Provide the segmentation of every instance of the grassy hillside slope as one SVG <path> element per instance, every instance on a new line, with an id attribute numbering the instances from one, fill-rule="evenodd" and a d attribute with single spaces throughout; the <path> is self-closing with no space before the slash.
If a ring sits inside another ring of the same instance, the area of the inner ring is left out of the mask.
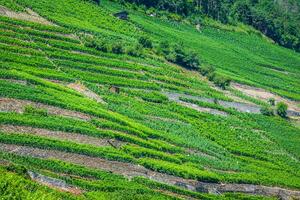
<path id="1" fill-rule="evenodd" d="M 217 72 L 229 76 L 237 81 L 264 88 L 299 101 L 299 54 L 270 43 L 265 39 L 253 34 L 221 30 L 207 27 L 200 33 L 190 26 L 163 21 L 149 17 L 131 10 L 130 21 L 123 21 L 113 17 L 112 13 L 122 8 L 105 0 L 100 7 L 90 2 L 75 0 L 45 0 L 41 1 L 27 0 L 1 0 L 0 4 L 14 11 L 30 13 L 29 8 L 48 21 L 47 25 L 0 15 L 0 160 L 24 166 L 27 172 L 31 171 L 64 181 L 73 187 L 79 188 L 81 192 L 68 198 L 99 199 L 250 199 L 270 198 L 236 193 L 245 191 L 234 190 L 241 184 L 251 184 L 259 190 L 250 193 L 259 194 L 260 185 L 266 186 L 261 191 L 271 190 L 274 197 L 282 195 L 272 187 L 280 187 L 291 196 L 296 194 L 300 187 L 300 130 L 288 120 L 274 116 L 270 117 L 259 114 L 243 112 L 223 106 L 217 102 L 235 102 L 234 98 L 212 87 L 210 83 L 196 72 L 187 70 L 167 62 L 152 52 L 148 52 L 142 57 L 135 57 L 123 54 L 106 53 L 84 45 L 81 35 L 89 35 L 95 38 L 105 38 L 110 41 L 120 41 L 127 45 L 136 44 L 141 35 L 147 35 L 157 41 L 183 42 L 185 46 L 198 52 L 204 64 L 211 64 L 217 67 Z M 222 195 L 210 194 L 201 185 L 216 187 L 208 183 L 224 184 L 235 189 L 221 190 Z M 1 169 L 8 176 L 15 176 L 6 168 Z M 214 102 L 203 102 L 200 98 L 206 98 Z M 24 177 L 18 177 L 23 185 Z M 14 181 L 5 184 L 14 186 Z"/>

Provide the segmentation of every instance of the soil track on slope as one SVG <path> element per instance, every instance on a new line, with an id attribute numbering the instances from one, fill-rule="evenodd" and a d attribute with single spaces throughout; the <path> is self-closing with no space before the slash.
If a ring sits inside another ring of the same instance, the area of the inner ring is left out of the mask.
<path id="1" fill-rule="evenodd" d="M 67 86 L 72 89 L 73 89 L 89 98 L 94 100 L 99 103 L 105 104 L 106 102 L 97 94 L 93 92 L 87 88 L 83 85 L 79 83 L 72 83 Z"/>
<path id="2" fill-rule="evenodd" d="M 40 103 L 32 102 L 27 100 L 23 100 L 7 98 L 0 98 L 0 112 L 10 112 L 23 113 L 26 106 L 32 106 L 37 108 L 46 109 L 49 114 L 58 115 L 62 116 L 75 118 L 83 120 L 90 120 L 91 118 L 89 115 L 74 111 L 72 111 L 52 106 L 47 105 Z"/>
<path id="3" fill-rule="evenodd" d="M 11 18 L 24 20 L 33 22 L 40 23 L 45 25 L 49 25 L 56 26 L 53 23 L 38 15 L 38 14 L 31 10 L 27 8 L 26 11 L 27 12 L 15 12 L 10 10 L 3 6 L 0 6 L 0 15 L 3 15 Z"/>
<path id="4" fill-rule="evenodd" d="M 79 195 L 83 193 L 83 191 L 77 187 L 73 187 L 73 186 L 67 184 L 65 181 L 50 177 L 42 175 L 32 171 L 28 171 L 28 175 L 29 175 L 31 179 L 41 184 L 52 188 L 57 189 L 64 192 L 69 192 L 76 195 Z"/>
<path id="5" fill-rule="evenodd" d="M 112 146 L 116 148 L 119 148 L 125 143 L 120 141 L 112 139 L 103 139 L 80 134 L 63 132 L 61 131 L 53 131 L 45 129 L 28 127 L 26 126 L 20 126 L 4 125 L 0 125 L 0 131 L 2 131 L 6 133 L 17 133 L 30 134 L 45 137 L 61 140 L 65 140 L 67 141 L 96 146 Z"/>
<path id="6" fill-rule="evenodd" d="M 36 157 L 46 159 L 58 159 L 63 161 L 86 166 L 87 167 L 95 168 L 107 171 L 114 173 L 123 175 L 130 179 L 137 176 L 141 176 L 146 177 L 153 180 L 171 185 L 179 186 L 192 191 L 204 192 L 217 194 L 227 192 L 238 192 L 250 194 L 261 195 L 274 196 L 284 200 L 292 199 L 290 198 L 300 199 L 300 191 L 292 190 L 276 187 L 270 187 L 258 185 L 244 184 L 230 184 L 210 183 L 200 182 L 195 180 L 185 179 L 161 173 L 152 171 L 141 166 L 128 163 L 124 163 L 116 161 L 110 161 L 99 158 L 76 154 L 72 153 L 68 153 L 52 150 L 46 150 L 28 147 L 13 145 L 4 144 L 0 144 L 0 150 L 2 151 L 14 153 L 19 155 Z"/>
<path id="7" fill-rule="evenodd" d="M 203 102 L 212 103 L 214 103 L 214 99 L 189 95 L 177 93 L 167 92 L 163 93 L 167 96 L 168 96 L 169 100 L 174 101 L 176 102 L 195 109 L 199 111 L 203 110 L 204 112 L 203 108 L 191 103 L 187 103 L 183 101 L 180 100 L 180 96 L 186 98 Z M 249 103 L 236 102 L 232 102 L 228 101 L 218 100 L 218 104 L 226 108 L 233 108 L 241 112 L 258 114 L 262 113 L 260 111 L 261 107 L 257 105 Z M 300 117 L 300 108 L 297 107 L 297 102 L 291 101 L 278 96 L 276 96 L 270 93 L 266 93 L 269 95 L 266 97 L 274 97 L 276 101 L 277 102 L 281 101 L 285 102 L 289 106 L 289 110 L 287 111 L 287 115 L 291 117 Z M 221 111 L 214 109 L 206 110 L 212 114 L 216 114 L 216 110 L 220 115 L 222 111 Z M 269 99 L 270 98 L 266 98 L 265 101 Z M 250 93 L 249 96 L 251 96 Z"/>
<path id="8" fill-rule="evenodd" d="M 287 104 L 288 106 L 290 115 L 292 114 L 300 116 L 300 109 L 297 104 L 299 104 L 300 102 L 293 101 L 282 97 L 265 90 L 260 88 L 256 88 L 251 86 L 239 84 L 240 83 L 232 83 L 232 87 L 235 89 L 240 91 L 247 95 L 260 100 L 267 101 L 271 98 L 274 98 L 276 102 L 283 102 Z"/>

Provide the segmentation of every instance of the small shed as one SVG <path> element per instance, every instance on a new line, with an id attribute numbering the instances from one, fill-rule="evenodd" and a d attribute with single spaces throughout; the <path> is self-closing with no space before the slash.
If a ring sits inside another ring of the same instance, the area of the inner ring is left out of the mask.
<path id="1" fill-rule="evenodd" d="M 113 93 L 119 94 L 120 92 L 120 88 L 115 86 L 110 86 L 109 89 L 110 92 Z"/>
<path id="2" fill-rule="evenodd" d="M 120 11 L 122 12 L 115 13 L 114 16 L 117 17 L 122 20 L 128 20 L 129 19 L 128 15 L 130 14 L 126 11 Z"/>

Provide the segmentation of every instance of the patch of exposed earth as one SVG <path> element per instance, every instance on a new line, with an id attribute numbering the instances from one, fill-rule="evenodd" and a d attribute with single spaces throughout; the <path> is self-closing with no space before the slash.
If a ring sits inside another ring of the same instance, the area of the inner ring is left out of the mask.
<path id="1" fill-rule="evenodd" d="M 46 159 L 58 159 L 63 161 L 81 165 L 88 167 L 95 168 L 107 171 L 114 173 L 123 175 L 130 179 L 137 176 L 142 176 L 159 182 L 184 188 L 193 191 L 204 192 L 218 194 L 226 192 L 237 192 L 250 194 L 261 195 L 274 196 L 284 200 L 293 199 L 291 198 L 300 199 L 300 191 L 292 190 L 276 187 L 270 187 L 258 185 L 244 184 L 228 184 L 212 183 L 200 182 L 195 180 L 185 179 L 178 177 L 153 171 L 145 168 L 139 165 L 135 165 L 130 163 L 124 163 L 116 161 L 111 161 L 99 158 L 76 154 L 72 153 L 68 153 L 52 150 L 46 150 L 22 146 L 7 144 L 0 144 L 0 150 L 2 151 L 14 153 L 19 155 L 36 157 Z"/>
<path id="2" fill-rule="evenodd" d="M 28 84 L 27 81 L 14 79 L 0 79 L 0 80 L 7 81 L 9 82 L 18 84 L 23 85 L 27 85 Z"/>
<path id="3" fill-rule="evenodd" d="M 198 108 L 196 104 L 188 103 L 185 102 L 180 100 L 181 97 L 198 101 L 210 103 L 215 103 L 215 100 L 212 98 L 201 97 L 184 94 L 177 93 L 171 92 L 164 92 L 165 95 L 171 100 L 192 108 L 199 111 L 205 111 L 202 106 Z M 240 112 L 259 114 L 261 113 L 260 111 L 261 107 L 257 105 L 250 103 L 228 101 L 218 100 L 218 104 L 226 108 L 233 108 Z M 287 115 L 290 117 L 299 117 L 300 115 L 300 109 L 298 106 L 299 102 L 295 102 L 285 99 L 281 97 L 277 96 L 277 99 L 275 98 L 277 102 L 281 101 L 285 102 L 289 106 L 289 110 L 287 111 Z M 206 110 L 206 112 L 210 112 L 212 114 L 221 114 L 219 110 L 213 109 L 211 110 Z M 266 93 L 270 96 L 271 93 Z M 264 99 L 268 101 L 269 98 Z M 275 95 L 271 97 L 276 97 L 276 95 Z"/>
<path id="4" fill-rule="evenodd" d="M 116 148 L 120 148 L 125 143 L 114 139 L 106 139 L 98 138 L 80 134 L 63 132 L 61 131 L 53 131 L 45 129 L 29 127 L 25 126 L 2 125 L 0 125 L 0 126 L 0 131 L 2 131 L 6 133 L 13 133 L 30 134 L 44 137 L 56 139 L 60 140 L 64 140 L 77 143 L 82 144 L 97 146 L 112 146 Z"/>
<path id="5" fill-rule="evenodd" d="M 97 94 L 90 90 L 82 84 L 80 83 L 71 83 L 67 85 L 69 88 L 73 89 L 89 98 L 94 100 L 99 103 L 106 104 L 106 102 Z"/>
<path id="6" fill-rule="evenodd" d="M 202 112 L 206 112 L 214 115 L 227 116 L 228 114 L 226 112 L 220 111 L 216 109 L 209 108 L 203 107 L 201 107 L 195 104 L 186 102 L 180 100 L 178 101 L 177 102 L 186 107 L 188 107 L 197 111 Z"/>
<path id="7" fill-rule="evenodd" d="M 43 175 L 32 171 L 27 171 L 28 174 L 32 180 L 37 182 L 43 185 L 47 186 L 51 188 L 57 189 L 64 192 L 69 192 L 73 194 L 78 195 L 82 194 L 83 192 L 80 188 L 72 186 L 66 183 L 65 181 L 58 179 L 46 176 Z"/>
<path id="8" fill-rule="evenodd" d="M 252 104 L 243 103 L 237 102 L 233 102 L 218 100 L 218 104 L 226 108 L 234 108 L 241 112 L 254 113 L 260 113 L 260 107 Z M 164 94 L 170 99 L 168 100 L 174 101 L 180 103 L 184 102 L 180 100 L 180 97 L 199 101 L 204 102 L 211 103 L 215 103 L 215 100 L 212 98 L 201 97 L 184 94 L 177 93 L 171 92 L 165 92 Z M 223 112 L 215 109 L 211 109 L 219 112 Z M 212 114 L 214 114 L 213 111 Z"/>
<path id="9" fill-rule="evenodd" d="M 28 8 L 25 9 L 25 12 L 15 12 L 6 8 L 7 7 L 1 6 L 0 7 L 0 15 L 3 15 L 11 18 L 23 20 L 39 23 L 46 25 L 50 25 L 54 26 L 56 25 L 51 22 L 42 17 L 30 9 Z"/>
<path id="10" fill-rule="evenodd" d="M 300 117 L 300 110 L 299 106 L 298 106 L 300 102 L 290 100 L 277 95 L 263 89 L 250 86 L 237 83 L 232 83 L 232 87 L 235 89 L 240 91 L 247 95 L 257 99 L 262 100 L 267 102 L 270 98 L 274 98 L 276 102 L 283 102 L 287 104 L 290 111 L 290 112 L 295 111 L 293 112 L 298 112 Z"/>
<path id="11" fill-rule="evenodd" d="M 83 113 L 72 111 L 56 107 L 47 105 L 40 103 L 33 102 L 26 100 L 22 100 L 7 98 L 0 98 L 0 112 L 10 112 L 23 113 L 26 106 L 32 106 L 39 109 L 46 109 L 49 114 L 57 115 L 62 116 L 76 118 L 82 120 L 89 120 L 92 118 L 88 115 Z"/>

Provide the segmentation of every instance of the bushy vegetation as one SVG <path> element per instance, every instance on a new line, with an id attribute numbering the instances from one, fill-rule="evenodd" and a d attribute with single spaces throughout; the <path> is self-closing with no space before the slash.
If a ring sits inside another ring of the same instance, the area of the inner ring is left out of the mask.
<path id="1" fill-rule="evenodd" d="M 276 111 L 278 115 L 284 118 L 288 117 L 287 116 L 287 110 L 288 108 L 287 104 L 283 103 L 284 102 L 279 102 L 276 106 Z"/>
<path id="2" fill-rule="evenodd" d="M 274 111 L 272 107 L 267 106 L 263 106 L 260 110 L 260 111 L 263 115 L 272 116 L 274 115 Z"/>
<path id="3" fill-rule="evenodd" d="M 268 43 L 263 39 L 251 34 L 227 32 L 206 28 L 200 33 L 187 24 L 173 24 L 169 21 L 146 17 L 137 11 L 130 12 L 132 21 L 124 22 L 110 15 L 119 10 L 118 4 L 102 0 L 101 7 L 88 1 L 66 0 L 43 1 L 25 0 L 16 1 L 19 5 L 29 7 L 58 26 L 50 26 L 0 16 L 0 47 L 0 98 L 32 101 L 58 110 L 57 114 L 49 114 L 47 110 L 32 106 L 23 106 L 23 113 L 14 113 L 6 110 L 0 113 L 0 125 L 5 128 L 0 134 L 0 144 L 21 146 L 79 155 L 122 163 L 133 168 L 142 168 L 183 178 L 220 183 L 247 183 L 290 188 L 300 188 L 298 158 L 299 160 L 299 130 L 288 122 L 277 117 L 268 117 L 258 114 L 241 113 L 231 109 L 226 109 L 218 104 L 219 100 L 233 101 L 231 98 L 212 88 L 198 73 L 202 73 L 224 89 L 229 86 L 231 76 L 238 81 L 251 84 L 254 80 L 266 87 L 276 85 L 274 92 L 283 93 L 296 99 L 298 94 L 297 79 L 297 54 Z M 10 167 L 11 172 L 21 175 L 28 169 L 60 179 L 85 191 L 83 198 L 110 198 L 147 199 L 151 197 L 159 199 L 176 199 L 178 194 L 185 198 L 220 199 L 235 199 L 252 198 L 246 195 L 226 194 L 217 196 L 188 191 L 182 188 L 155 182 L 149 179 L 135 178 L 131 181 L 119 175 L 52 159 L 48 160 L 23 155 L 18 151 L 7 153 L 1 150 L 0 159 L 18 164 L 18 167 Z M 106 147 L 92 145 L 58 138 L 61 132 L 86 136 L 91 139 L 120 143 Z M 202 107 L 213 108 L 228 113 L 226 117 L 199 112 L 183 105 L 185 101 Z M 167 92 L 211 99 L 216 103 L 205 103 L 189 98 L 179 98 L 182 104 L 174 102 Z M 5 126 L 14 126 L 21 130 L 36 130 L 36 134 L 26 133 L 6 133 Z M 40 130 L 58 135 L 55 139 L 39 135 Z M 274 71 L 275 66 L 282 66 L 290 75 Z M 162 56 L 177 64 L 190 70 L 185 70 L 178 66 L 165 62 Z M 64 117 L 58 113 L 72 112 L 72 116 Z M 79 90 L 69 89 L 70 83 L 76 86 Z M 94 101 L 98 95 L 105 103 Z M 91 35 L 87 39 L 81 35 Z M 110 88 L 120 88 L 115 92 Z M 9 188 L 8 193 L 15 194 Z M 180 46 L 183 39 L 185 46 Z M 244 53 L 244 57 L 236 52 Z M 259 67 L 253 64 L 259 62 Z M 273 69 L 267 70 L 266 66 Z"/>
<path id="4" fill-rule="evenodd" d="M 201 18 L 208 16 L 221 22 L 235 24 L 236 22 L 240 22 L 251 25 L 281 45 L 300 51 L 300 43 L 299 39 L 300 35 L 299 23 L 300 19 L 297 15 L 300 8 L 299 2 L 295 0 L 283 1 L 276 1 L 274 2 L 266 0 L 262 1 L 248 1 L 240 0 L 232 2 L 229 2 L 225 0 L 210 1 L 188 0 L 179 0 L 171 1 L 165 0 L 151 1 L 151 2 L 144 0 L 126 0 L 125 2 L 133 3 L 137 5 L 144 5 L 147 9 L 151 8 L 155 8 L 159 10 L 168 11 L 185 17 L 189 16 L 194 23 L 201 23 Z M 173 16 L 172 19 L 180 19 L 180 17 Z M 153 11 L 149 13 L 159 13 L 159 11 Z M 170 16 L 170 15 L 164 14 Z"/>
<path id="5" fill-rule="evenodd" d="M 10 166 L 8 170 L 2 167 L 0 167 L 0 171 L 1 175 L 0 180 L 0 195 L 2 199 L 31 199 L 35 200 L 42 199 L 56 200 L 59 199 L 63 200 L 64 199 L 72 200 L 79 199 L 83 199 L 79 197 L 78 197 L 52 189 L 40 185 L 34 182 L 29 179 L 22 176 L 22 175 L 11 172 L 11 168 Z"/>
<path id="6" fill-rule="evenodd" d="M 160 43 L 158 51 L 161 52 L 168 61 L 172 62 L 188 69 L 196 70 L 199 69 L 200 65 L 200 61 L 197 54 L 194 52 L 186 50 L 187 49 L 183 47 L 183 44 L 170 45 L 168 42 L 164 41 Z"/>

